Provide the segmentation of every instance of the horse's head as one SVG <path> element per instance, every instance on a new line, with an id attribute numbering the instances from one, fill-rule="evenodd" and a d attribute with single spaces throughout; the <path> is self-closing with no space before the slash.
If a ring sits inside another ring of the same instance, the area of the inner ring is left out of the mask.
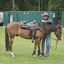
<path id="1" fill-rule="evenodd" d="M 62 40 L 62 30 L 60 26 L 60 24 L 57 28 L 57 31 L 56 29 L 55 34 L 58 39 L 58 40 Z"/>

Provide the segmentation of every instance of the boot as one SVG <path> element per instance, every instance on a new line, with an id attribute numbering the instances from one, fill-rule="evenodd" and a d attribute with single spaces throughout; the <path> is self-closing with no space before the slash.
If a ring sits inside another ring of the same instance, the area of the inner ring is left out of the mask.
<path id="1" fill-rule="evenodd" d="M 46 53 L 45 57 L 49 56 L 49 53 Z"/>
<path id="2" fill-rule="evenodd" d="M 44 52 L 41 52 L 41 55 L 44 55 Z"/>

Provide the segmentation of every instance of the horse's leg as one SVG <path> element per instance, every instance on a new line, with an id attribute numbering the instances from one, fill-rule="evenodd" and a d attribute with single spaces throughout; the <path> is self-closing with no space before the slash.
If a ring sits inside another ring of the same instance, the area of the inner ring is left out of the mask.
<path id="1" fill-rule="evenodd" d="M 9 50 L 12 57 L 13 59 L 15 57 L 13 53 L 12 48 L 14 38 L 10 38 L 9 43 Z"/>
<path id="2" fill-rule="evenodd" d="M 35 41 L 34 47 L 34 51 L 33 52 L 34 58 L 36 58 L 36 54 L 35 56 L 36 52 L 37 44 Z"/>
<path id="3" fill-rule="evenodd" d="M 42 57 L 42 55 L 40 53 L 40 48 L 41 38 L 38 44 L 38 56 Z"/>
<path id="4" fill-rule="evenodd" d="M 35 38 L 34 50 L 33 53 L 35 59 L 36 57 L 35 53 L 36 55 L 36 49 L 38 44 L 40 40 L 39 38 Z"/>

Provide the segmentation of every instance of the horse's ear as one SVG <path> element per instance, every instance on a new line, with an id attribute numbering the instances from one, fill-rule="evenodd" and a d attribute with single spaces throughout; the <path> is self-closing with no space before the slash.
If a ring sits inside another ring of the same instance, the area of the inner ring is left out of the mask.
<path id="1" fill-rule="evenodd" d="M 58 25 L 58 28 L 61 29 L 61 27 L 62 26 Z"/>

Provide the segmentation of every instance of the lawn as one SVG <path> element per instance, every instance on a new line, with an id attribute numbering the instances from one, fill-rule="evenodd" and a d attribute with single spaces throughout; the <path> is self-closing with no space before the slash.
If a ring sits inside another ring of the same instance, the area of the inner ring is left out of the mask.
<path id="1" fill-rule="evenodd" d="M 5 47 L 5 29 L 1 27 L 0 28 L 0 64 L 64 64 L 64 39 L 63 40 L 58 42 L 57 49 L 55 50 L 51 50 L 50 48 L 50 52 L 49 57 L 43 57 L 45 56 L 39 57 L 37 54 L 38 49 L 37 48 L 36 54 L 37 58 L 33 58 L 32 52 L 33 52 L 34 47 L 34 43 L 31 43 L 31 40 L 24 39 L 20 37 L 15 37 L 13 46 L 13 50 L 15 57 L 16 58 L 12 58 L 9 53 L 10 52 L 6 52 Z M 54 40 L 50 41 L 52 42 L 52 47 L 55 48 L 55 45 L 56 41 Z M 52 36 L 55 38 L 55 36 L 53 32 L 51 35 Z M 64 38 L 64 30 L 62 31 L 63 37 Z M 46 53 L 46 52 L 45 51 L 45 53 Z"/>

